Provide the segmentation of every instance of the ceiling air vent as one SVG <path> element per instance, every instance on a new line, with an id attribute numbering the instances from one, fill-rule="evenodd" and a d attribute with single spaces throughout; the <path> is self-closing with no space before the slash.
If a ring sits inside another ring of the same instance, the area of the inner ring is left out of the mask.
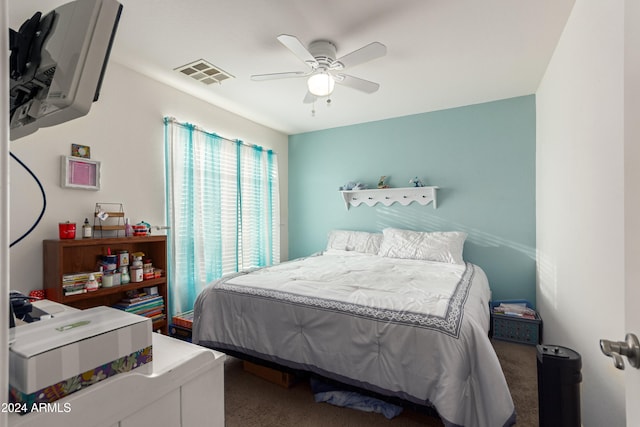
<path id="1" fill-rule="evenodd" d="M 196 80 L 208 85 L 215 83 L 219 84 L 226 79 L 233 78 L 233 76 L 223 71 L 219 68 L 204 60 L 201 59 L 196 61 L 179 67 L 175 69 L 177 71 Z"/>

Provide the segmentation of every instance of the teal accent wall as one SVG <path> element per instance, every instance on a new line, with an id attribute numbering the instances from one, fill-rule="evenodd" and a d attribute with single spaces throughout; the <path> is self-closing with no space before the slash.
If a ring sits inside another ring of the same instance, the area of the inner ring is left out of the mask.
<path id="1" fill-rule="evenodd" d="M 469 234 L 464 249 L 464 259 L 482 267 L 488 276 L 494 299 L 525 299 L 535 303 L 535 98 L 531 95 L 487 103 L 289 136 L 289 258 L 304 256 L 325 249 L 329 230 L 335 229 L 380 231 L 387 226 L 424 231 L 464 231 Z M 391 187 L 408 187 L 410 178 L 417 176 L 427 185 L 438 186 L 438 207 L 416 205 L 369 206 L 363 205 L 347 210 L 338 188 L 348 181 L 362 182 L 374 189 L 381 175 L 387 175 Z"/>

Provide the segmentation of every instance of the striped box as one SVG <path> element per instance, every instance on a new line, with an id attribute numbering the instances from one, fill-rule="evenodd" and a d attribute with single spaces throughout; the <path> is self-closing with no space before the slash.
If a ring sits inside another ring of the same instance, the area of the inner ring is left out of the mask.
<path id="1" fill-rule="evenodd" d="M 151 320 L 145 317 L 139 316 L 108 307 L 102 306 L 79 311 L 57 318 L 31 323 L 14 328 L 15 340 L 10 349 L 9 356 L 10 372 L 9 377 L 10 397 L 13 402 L 26 404 L 25 407 L 30 407 L 34 404 L 52 402 L 119 373 L 127 372 L 138 368 L 144 373 L 151 373 L 152 349 Z"/>

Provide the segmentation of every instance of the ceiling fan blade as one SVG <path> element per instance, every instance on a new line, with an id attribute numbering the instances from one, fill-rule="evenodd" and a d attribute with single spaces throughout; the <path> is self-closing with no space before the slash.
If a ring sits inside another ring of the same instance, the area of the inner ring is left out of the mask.
<path id="1" fill-rule="evenodd" d="M 317 96 L 313 95 L 311 92 L 307 91 L 307 93 L 304 99 L 303 98 L 303 103 L 308 104 L 315 102 L 317 100 Z"/>
<path id="2" fill-rule="evenodd" d="M 307 76 L 311 74 L 311 72 L 304 72 L 300 71 L 298 72 L 287 72 L 279 73 L 263 74 L 253 75 L 249 78 L 254 81 L 260 81 L 278 79 L 290 78 L 303 77 Z"/>
<path id="3" fill-rule="evenodd" d="M 318 63 L 314 57 L 300 41 L 297 37 L 290 35 L 282 34 L 277 37 L 278 41 L 282 44 L 298 57 L 298 58 L 309 66 L 313 68 L 317 67 Z"/>
<path id="4" fill-rule="evenodd" d="M 386 55 L 386 46 L 378 42 L 373 42 L 338 59 L 332 64 L 332 68 L 339 69 L 341 64 L 343 70 L 344 69 L 358 65 Z"/>
<path id="5" fill-rule="evenodd" d="M 375 92 L 379 89 L 380 85 L 377 83 L 345 74 L 338 74 L 336 79 L 336 83 L 367 93 L 371 93 Z"/>

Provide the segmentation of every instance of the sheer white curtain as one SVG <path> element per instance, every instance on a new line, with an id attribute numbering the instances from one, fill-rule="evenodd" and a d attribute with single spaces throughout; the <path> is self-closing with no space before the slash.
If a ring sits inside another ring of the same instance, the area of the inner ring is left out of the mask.
<path id="1" fill-rule="evenodd" d="M 270 150 L 264 150 L 258 147 L 239 145 L 240 195 L 240 212 L 241 232 L 239 236 L 240 248 L 239 250 L 242 268 L 247 268 L 271 265 L 278 262 L 280 257 L 279 224 L 279 200 L 277 165 L 277 156 Z"/>
<path id="2" fill-rule="evenodd" d="M 265 266 L 280 262 L 279 217 L 279 190 L 277 168 L 277 155 L 273 151 L 225 139 L 186 123 L 180 123 L 170 118 L 165 118 L 165 150 L 167 217 L 170 226 L 168 243 L 170 302 L 171 315 L 192 309 L 196 297 L 207 284 L 225 274 L 248 268 Z"/>

